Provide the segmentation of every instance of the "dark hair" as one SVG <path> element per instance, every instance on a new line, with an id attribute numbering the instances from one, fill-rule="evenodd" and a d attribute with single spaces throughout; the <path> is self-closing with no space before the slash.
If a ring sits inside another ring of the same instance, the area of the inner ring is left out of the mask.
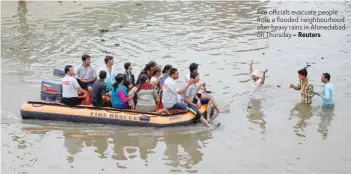
<path id="1" fill-rule="evenodd" d="M 323 73 L 324 78 L 326 78 L 329 82 L 331 77 L 329 73 Z"/>
<path id="2" fill-rule="evenodd" d="M 307 77 L 308 73 L 306 68 L 304 68 L 298 71 L 299 76 L 300 75 Z"/>
<path id="3" fill-rule="evenodd" d="M 198 69 L 198 64 L 194 63 L 192 63 L 189 65 L 189 69 L 191 73 L 192 72 L 196 69 Z"/>
<path id="4" fill-rule="evenodd" d="M 151 68 L 155 67 L 156 66 L 156 62 L 152 61 L 151 61 L 147 64 L 146 65 L 144 69 L 146 71 L 150 69 Z"/>
<path id="5" fill-rule="evenodd" d="M 124 65 L 124 69 L 127 70 L 131 65 L 131 63 L 130 62 L 126 62 Z"/>
<path id="6" fill-rule="evenodd" d="M 195 79 L 196 77 L 196 76 L 200 75 L 196 72 L 191 72 L 190 77 L 191 79 Z"/>
<path id="7" fill-rule="evenodd" d="M 106 71 L 102 70 L 99 72 L 99 78 L 101 79 L 105 79 L 107 74 Z"/>
<path id="8" fill-rule="evenodd" d="M 171 75 L 175 74 L 178 70 L 175 68 L 171 68 L 170 71 L 169 75 L 171 76 Z"/>
<path id="9" fill-rule="evenodd" d="M 70 69 L 70 68 L 74 67 L 70 65 L 66 65 L 64 71 L 66 75 L 67 73 Z"/>
<path id="10" fill-rule="evenodd" d="M 104 60 L 105 64 L 107 64 L 109 60 L 113 59 L 113 57 L 111 56 L 106 56 Z"/>
<path id="11" fill-rule="evenodd" d="M 155 67 L 153 70 L 152 74 L 153 76 L 157 74 L 157 73 L 162 71 L 161 70 L 159 67 Z"/>
<path id="12" fill-rule="evenodd" d="M 90 58 L 90 56 L 86 54 L 85 53 L 82 57 L 82 61 L 84 61 Z"/>
<path id="13" fill-rule="evenodd" d="M 164 69 L 163 67 L 162 73 L 166 73 L 168 71 L 172 68 L 172 65 L 166 64 L 168 65 L 165 65 Z"/>
<path id="14" fill-rule="evenodd" d="M 143 75 L 140 75 L 138 81 L 139 79 L 138 83 L 139 81 L 138 86 L 138 88 L 136 92 L 137 93 L 141 90 L 142 86 L 142 84 L 144 84 L 148 78 L 149 77 L 145 74 L 141 74 Z"/>
<path id="15" fill-rule="evenodd" d="M 119 84 L 124 80 L 123 74 L 120 73 L 115 76 L 115 81 L 116 81 L 113 85 L 114 90 L 116 91 L 116 89 L 117 89 Z"/>

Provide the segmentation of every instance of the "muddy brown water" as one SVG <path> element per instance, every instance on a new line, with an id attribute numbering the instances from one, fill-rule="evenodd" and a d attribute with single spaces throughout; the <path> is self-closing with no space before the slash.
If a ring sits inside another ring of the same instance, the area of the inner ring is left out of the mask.
<path id="1" fill-rule="evenodd" d="M 190 2 L 121 2 L 117 3 L 109 2 L 1 2 L 1 132 L 2 172 L 8 174 L 65 173 L 69 174 L 78 173 L 215 173 L 320 173 L 351 173 L 351 152 L 349 148 L 351 144 L 350 89 L 351 85 L 350 54 L 350 32 L 351 2 L 249 2 L 245 1 L 217 2 Z M 207 83 L 222 108 L 228 108 L 230 112 L 219 115 L 215 121 L 222 125 L 215 130 L 208 130 L 199 125 L 184 127 L 158 129 L 29 120 L 22 120 L 19 113 L 20 105 L 28 100 L 39 100 L 40 81 L 46 79 L 58 79 L 52 76 L 52 69 L 67 64 L 79 64 L 82 53 L 91 54 L 93 64 L 97 66 L 103 65 L 104 56 L 108 54 L 115 57 L 115 67 L 122 71 L 124 62 L 129 61 L 133 62 L 135 75 L 139 73 L 142 66 L 150 60 L 154 60 L 160 64 L 169 63 L 181 70 L 181 77 L 186 74 L 188 65 L 192 62 L 200 63 L 201 80 Z M 274 38 L 257 38 L 256 33 L 256 13 L 258 8 L 263 9 L 277 8 L 338 10 L 340 14 L 346 17 L 347 30 L 332 32 L 321 31 L 322 38 L 294 38 L 290 39 Z M 322 100 L 314 96 L 312 106 L 299 105 L 299 93 L 288 88 L 288 84 L 297 82 L 297 70 L 305 66 L 306 62 L 311 65 L 308 69 L 310 81 L 314 84 L 317 91 L 321 89 L 320 75 L 324 72 L 330 72 L 336 89 L 336 109 L 325 111 L 321 109 Z M 249 68 L 247 63 L 251 58 L 257 62 L 254 66 L 261 70 L 269 69 L 265 87 L 261 93 L 262 100 L 253 102 L 251 109 L 247 107 L 250 102 L 245 92 L 250 89 Z M 99 32 L 103 29 L 109 31 Z"/>

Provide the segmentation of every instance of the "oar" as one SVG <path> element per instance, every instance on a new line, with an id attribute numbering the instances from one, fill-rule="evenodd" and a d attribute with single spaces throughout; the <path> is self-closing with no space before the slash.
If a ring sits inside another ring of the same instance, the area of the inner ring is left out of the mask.
<path id="1" fill-rule="evenodd" d="M 58 69 L 54 69 L 53 74 L 54 76 L 63 77 L 65 76 L 65 74 L 63 70 Z"/>

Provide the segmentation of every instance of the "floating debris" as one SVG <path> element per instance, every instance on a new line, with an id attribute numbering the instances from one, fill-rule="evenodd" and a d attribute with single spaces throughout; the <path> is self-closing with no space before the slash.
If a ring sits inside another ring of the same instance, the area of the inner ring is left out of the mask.
<path id="1" fill-rule="evenodd" d="M 9 49 L 13 51 L 15 49 L 11 47 Z"/>
<path id="2" fill-rule="evenodd" d="M 104 50 L 101 51 L 106 54 L 111 54 L 111 52 Z"/>
<path id="3" fill-rule="evenodd" d="M 119 28 L 123 28 L 123 25 L 119 25 Z"/>
<path id="4" fill-rule="evenodd" d="M 76 1 L 73 1 L 73 3 L 76 3 Z"/>
<path id="5" fill-rule="evenodd" d="M 137 3 L 135 3 L 135 5 L 140 6 L 143 4 L 139 2 Z"/>
<path id="6" fill-rule="evenodd" d="M 62 3 L 62 1 L 58 1 L 58 3 Z"/>
<path id="7" fill-rule="evenodd" d="M 99 32 L 102 33 L 109 32 L 109 30 L 107 29 L 100 29 Z"/>
<path id="8" fill-rule="evenodd" d="M 117 43 L 115 44 L 113 45 L 115 46 L 119 46 L 121 45 Z"/>
<path id="9" fill-rule="evenodd" d="M 147 26 L 151 26 L 151 24 L 147 24 Z"/>
<path id="10" fill-rule="evenodd" d="M 325 57 L 321 57 L 322 61 L 324 58 Z"/>
<path id="11" fill-rule="evenodd" d="M 265 55 L 265 53 L 262 53 L 262 55 Z"/>
<path id="12" fill-rule="evenodd" d="M 276 86 L 280 88 L 282 86 L 278 85 Z"/>
<path id="13" fill-rule="evenodd" d="M 105 40 L 103 39 L 101 39 L 101 42 L 105 42 Z"/>

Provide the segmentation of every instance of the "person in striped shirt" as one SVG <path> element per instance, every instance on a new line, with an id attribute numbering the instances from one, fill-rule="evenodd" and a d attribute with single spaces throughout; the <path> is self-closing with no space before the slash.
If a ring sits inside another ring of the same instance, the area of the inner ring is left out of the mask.
<path id="1" fill-rule="evenodd" d="M 308 73 L 306 68 L 304 68 L 298 71 L 298 76 L 300 81 L 297 86 L 296 86 L 292 84 L 291 83 L 290 88 L 292 88 L 296 90 L 300 90 L 301 96 L 301 103 L 311 104 L 312 102 L 312 97 L 314 96 L 314 92 L 313 85 L 310 83 L 309 82 L 307 76 Z"/>

